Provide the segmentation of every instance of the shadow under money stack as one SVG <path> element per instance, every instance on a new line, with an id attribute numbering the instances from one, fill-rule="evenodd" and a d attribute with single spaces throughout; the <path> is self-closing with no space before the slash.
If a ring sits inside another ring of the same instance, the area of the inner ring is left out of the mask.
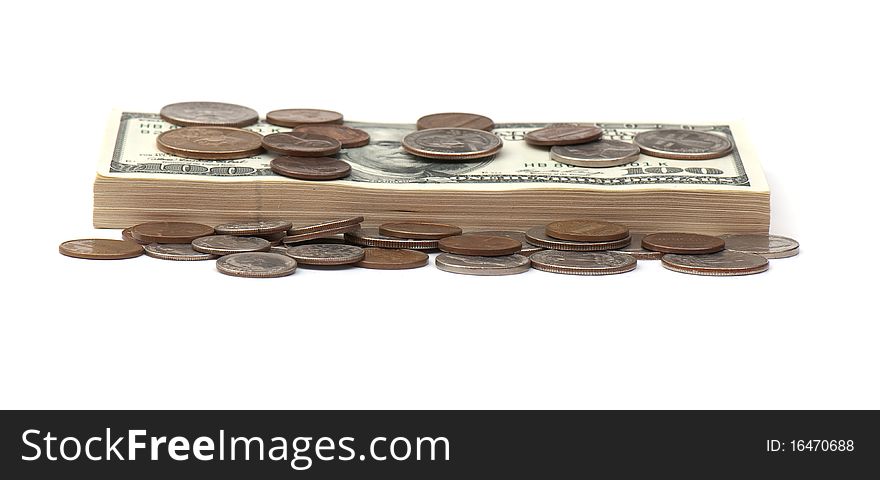
<path id="1" fill-rule="evenodd" d="M 731 125 L 495 123 L 486 116 L 463 113 L 425 115 L 414 125 L 345 122 L 341 114 L 325 110 L 301 109 L 274 110 L 262 122 L 256 111 L 245 107 L 209 102 L 190 102 L 166 106 L 160 114 L 120 113 L 111 120 L 94 187 L 94 226 L 101 228 L 120 228 L 151 221 L 190 221 L 213 226 L 241 219 L 286 219 L 306 225 L 330 217 L 365 215 L 364 230 L 413 218 L 427 222 L 452 223 L 468 230 L 525 230 L 563 218 L 593 218 L 626 225 L 635 233 L 679 231 L 707 234 L 768 233 L 770 216 L 769 190 L 760 166 L 749 150 L 741 129 Z"/>

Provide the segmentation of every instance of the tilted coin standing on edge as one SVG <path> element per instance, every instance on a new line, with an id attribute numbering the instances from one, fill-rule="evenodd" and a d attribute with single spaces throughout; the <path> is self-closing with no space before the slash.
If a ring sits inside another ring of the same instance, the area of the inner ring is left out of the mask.
<path id="1" fill-rule="evenodd" d="M 59 247 L 59 253 L 69 257 L 85 259 L 100 260 L 110 260 L 134 258 L 143 254 L 144 250 L 143 246 L 137 243 L 125 240 L 103 239 L 77 239 L 63 242 Z"/>
<path id="2" fill-rule="evenodd" d="M 405 239 L 387 236 L 380 234 L 378 228 L 357 228 L 350 232 L 346 232 L 344 236 L 346 241 L 353 244 L 361 246 L 394 249 L 429 250 L 436 250 L 438 247 L 439 240 L 429 239 Z"/>
<path id="3" fill-rule="evenodd" d="M 305 233 L 301 233 L 285 236 L 281 241 L 286 244 L 299 243 L 311 240 L 327 237 L 331 237 L 340 233 L 344 234 L 360 229 L 359 224 L 355 224 L 353 225 L 346 225 Z"/>
<path id="4" fill-rule="evenodd" d="M 662 129 L 638 133 L 632 141 L 640 148 L 642 153 L 655 157 L 685 160 L 701 160 L 718 158 L 728 155 L 732 150 L 732 144 L 727 138 L 709 133 L 685 129 Z"/>
<path id="5" fill-rule="evenodd" d="M 629 245 L 631 241 L 631 236 L 618 240 L 603 242 L 584 242 L 556 239 L 546 235 L 546 226 L 538 226 L 530 229 L 526 233 L 526 237 L 529 243 L 547 249 L 566 251 L 597 251 L 617 249 Z"/>
<path id="6" fill-rule="evenodd" d="M 363 259 L 354 265 L 363 268 L 385 270 L 396 270 L 418 268 L 427 265 L 429 257 L 426 253 L 418 251 L 406 249 L 388 249 L 372 247 L 363 248 L 365 254 Z"/>
<path id="7" fill-rule="evenodd" d="M 132 226 L 122 230 L 121 235 L 123 240 L 131 241 L 143 245 L 147 245 L 152 242 L 143 241 L 136 239 L 132 236 L 131 232 Z"/>
<path id="8" fill-rule="evenodd" d="M 525 136 L 525 140 L 529 145 L 538 146 L 554 146 L 580 144 L 595 141 L 601 138 L 603 131 L 600 127 L 593 125 L 558 124 L 549 126 L 528 132 Z"/>
<path id="9" fill-rule="evenodd" d="M 281 109 L 268 112 L 266 118 L 268 123 L 280 126 L 289 127 L 295 127 L 305 124 L 339 124 L 343 123 L 343 115 L 339 112 L 317 109 Z"/>
<path id="10" fill-rule="evenodd" d="M 292 227 L 292 223 L 288 221 L 278 220 L 255 220 L 251 221 L 230 222 L 214 226 L 214 229 L 217 234 L 232 235 L 253 235 L 262 236 L 274 234 L 278 232 L 285 232 Z"/>
<path id="11" fill-rule="evenodd" d="M 296 235 L 312 233 L 322 231 L 330 230 L 343 227 L 352 226 L 357 226 L 366 219 L 362 216 L 355 216 L 339 219 L 335 219 L 323 221 L 315 224 L 296 227 L 295 225 L 288 230 L 288 235 Z"/>
<path id="12" fill-rule="evenodd" d="M 362 260 L 365 256 L 365 252 L 361 247 L 343 244 L 309 244 L 289 247 L 286 254 L 295 259 L 301 265 L 333 266 L 354 264 Z"/>
<path id="13" fill-rule="evenodd" d="M 662 265 L 669 270 L 684 273 L 707 276 L 731 276 L 746 275 L 764 272 L 770 267 L 767 259 L 759 255 L 725 250 L 711 254 L 695 255 L 665 254 L 661 259 Z"/>
<path id="14" fill-rule="evenodd" d="M 443 271 L 460 274 L 484 276 L 495 276 L 517 274 L 528 271 L 530 267 L 530 258 L 518 254 L 498 256 L 478 256 L 444 253 L 436 256 L 435 263 L 437 268 Z"/>
<path id="15" fill-rule="evenodd" d="M 602 168 L 622 165 L 637 161 L 640 156 L 640 148 L 632 143 L 616 140 L 601 140 L 577 145 L 553 146 L 549 152 L 552 159 L 561 163 L 574 166 Z"/>
<path id="16" fill-rule="evenodd" d="M 503 146 L 502 140 L 494 134 L 480 130 L 463 128 L 433 128 L 410 133 L 403 138 L 401 145 L 406 152 L 421 157 L 444 160 L 465 160 L 489 157 L 497 153 Z"/>
<path id="17" fill-rule="evenodd" d="M 271 243 L 267 240 L 258 237 L 227 235 L 212 235 L 194 239 L 191 244 L 196 251 L 218 255 L 227 255 L 236 253 L 257 252 L 264 252 L 270 249 Z"/>
<path id="18" fill-rule="evenodd" d="M 757 254 L 769 259 L 775 259 L 791 257 L 799 254 L 799 244 L 796 240 L 786 237 L 775 235 L 751 234 L 729 234 L 720 236 L 725 242 L 725 247 L 727 250 L 747 253 Z"/>
<path id="19" fill-rule="evenodd" d="M 383 224 L 379 226 L 379 233 L 386 236 L 407 239 L 439 239 L 450 236 L 459 235 L 462 233 L 462 229 L 454 225 L 423 222 L 394 222 Z"/>
<path id="20" fill-rule="evenodd" d="M 188 158 L 206 160 L 220 160 L 237 159 L 251 157 L 259 154 L 263 151 L 261 135 L 251 131 L 228 127 L 204 127 L 197 126 L 178 128 L 161 133 L 157 138 L 156 143 L 158 149 L 163 152 L 172 155 Z"/>
<path id="21" fill-rule="evenodd" d="M 437 113 L 424 116 L 418 119 L 416 124 L 417 130 L 422 130 L 436 128 L 466 128 L 490 131 L 494 129 L 495 125 L 493 120 L 485 116 L 476 114 L 455 112 L 450 112 L 446 113 Z"/>
<path id="22" fill-rule="evenodd" d="M 144 245 L 145 255 L 158 259 L 180 261 L 196 261 L 216 259 L 217 255 L 197 251 L 193 248 L 191 243 L 183 244 L 154 244 Z"/>
<path id="23" fill-rule="evenodd" d="M 217 270 L 227 275 L 250 278 L 272 278 L 285 276 L 293 274 L 298 266 L 296 260 L 288 256 L 275 253 L 261 252 L 251 252 L 247 253 L 238 253 L 224 256 L 218 259 L 216 263 Z"/>
<path id="24" fill-rule="evenodd" d="M 159 115 L 164 121 L 180 126 L 211 126 L 244 127 L 257 123 L 259 119 L 258 113 L 253 109 L 239 105 L 217 102 L 183 102 L 167 105 L 161 109 Z"/>
<path id="25" fill-rule="evenodd" d="M 545 250 L 535 253 L 530 257 L 533 268 L 547 272 L 577 275 L 605 275 L 623 273 L 636 269 L 637 261 L 632 256 L 617 252 L 606 251 L 602 252 L 589 252 Z"/>

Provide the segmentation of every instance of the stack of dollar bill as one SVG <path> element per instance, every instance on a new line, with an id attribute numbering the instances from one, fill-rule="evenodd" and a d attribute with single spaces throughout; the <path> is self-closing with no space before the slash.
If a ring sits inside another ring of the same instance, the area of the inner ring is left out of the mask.
<path id="1" fill-rule="evenodd" d="M 350 177 L 332 181 L 302 181 L 276 175 L 268 168 L 274 153 L 236 160 L 193 160 L 163 153 L 156 148 L 156 136 L 174 127 L 155 114 L 116 113 L 110 123 L 94 189 L 94 225 L 100 228 L 121 228 L 148 221 L 183 219 L 213 225 L 242 218 L 291 220 L 308 224 L 333 216 L 365 215 L 367 227 L 402 219 L 456 224 L 467 229 L 526 229 L 562 218 L 593 218 L 628 225 L 635 232 L 680 231 L 710 234 L 767 233 L 770 219 L 770 194 L 762 169 L 748 148 L 740 128 L 729 125 L 689 125 L 684 127 L 725 135 L 735 147 L 730 155 L 710 160 L 673 160 L 642 155 L 636 162 L 616 167 L 594 168 L 570 166 L 552 161 L 547 148 L 531 146 L 524 141 L 524 133 L 547 125 L 540 123 L 498 123 L 494 131 L 504 142 L 501 152 L 492 157 L 462 163 L 415 157 L 401 149 L 401 138 L 415 130 L 415 125 L 345 122 L 369 133 L 371 140 L 367 146 L 342 150 L 338 156 L 352 166 Z M 683 128 L 674 124 L 642 124 L 600 123 L 606 139 L 631 140 L 638 132 L 662 128 Z M 291 130 L 261 122 L 246 129 L 265 134 Z"/>

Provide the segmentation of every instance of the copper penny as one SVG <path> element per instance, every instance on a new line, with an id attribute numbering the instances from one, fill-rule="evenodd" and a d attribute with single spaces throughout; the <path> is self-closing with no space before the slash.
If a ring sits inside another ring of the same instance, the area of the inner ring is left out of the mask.
<path id="1" fill-rule="evenodd" d="M 261 135 L 251 131 L 228 127 L 196 127 L 183 127 L 164 132 L 157 137 L 157 148 L 162 152 L 181 157 L 206 160 L 213 160 L 236 159 L 251 157 L 259 154 L 263 151 Z"/>
<path id="2" fill-rule="evenodd" d="M 386 223 L 379 226 L 379 233 L 386 236 L 398 238 L 411 239 L 437 239 L 462 234 L 462 229 L 453 225 L 421 222 L 397 222 L 393 223 Z"/>
<path id="3" fill-rule="evenodd" d="M 746 275 L 764 272 L 769 269 L 769 261 L 760 255 L 726 250 L 714 253 L 699 255 L 666 254 L 661 258 L 662 265 L 667 269 L 682 273 L 711 276 L 729 276 Z"/>
<path id="4" fill-rule="evenodd" d="M 121 235 L 123 240 L 131 241 L 143 245 L 148 245 L 152 242 L 141 241 L 136 239 L 131 235 L 131 231 L 132 227 L 127 228 L 122 230 Z"/>
<path id="5" fill-rule="evenodd" d="M 266 150 L 284 155 L 299 157 L 319 157 L 336 154 L 342 146 L 339 141 L 331 137 L 304 132 L 293 131 L 291 132 L 280 132 L 267 135 L 262 138 L 262 145 Z"/>
<path id="6" fill-rule="evenodd" d="M 601 221 L 585 219 L 575 219 L 553 222 L 547 225 L 545 232 L 548 236 L 558 239 L 586 242 L 603 242 L 619 240 L 626 238 L 629 234 L 629 229 L 622 225 Z"/>
<path id="7" fill-rule="evenodd" d="M 455 161 L 476 159 L 494 156 L 503 146 L 503 142 L 499 137 L 491 133 L 476 129 L 458 128 L 433 128 L 410 133 L 401 140 L 401 147 L 410 154 L 426 158 Z"/>
<path id="8" fill-rule="evenodd" d="M 347 242 L 357 245 L 390 249 L 434 250 L 438 248 L 438 240 L 424 239 L 404 239 L 382 235 L 379 232 L 378 228 L 358 228 L 350 232 L 345 233 L 344 237 Z"/>
<path id="9" fill-rule="evenodd" d="M 298 227 L 291 227 L 286 234 L 291 235 L 296 235 L 305 234 L 339 228 L 349 226 L 354 226 L 358 225 L 364 221 L 364 216 L 355 216 L 339 219 L 329 220 L 315 224 Z"/>
<path id="10" fill-rule="evenodd" d="M 468 232 L 483 235 L 487 235 L 500 236 L 514 239 L 520 241 L 522 244 L 522 248 L 519 253 L 519 254 L 527 257 L 536 252 L 543 250 L 543 248 L 529 243 L 524 232 L 516 231 L 477 231 L 473 232 Z"/>
<path id="11" fill-rule="evenodd" d="M 213 228 L 217 234 L 234 235 L 251 235 L 262 236 L 274 234 L 280 232 L 284 233 L 292 227 L 292 223 L 288 221 L 278 220 L 257 220 L 253 221 L 247 221 L 231 222 L 217 225 Z"/>
<path id="12" fill-rule="evenodd" d="M 600 127 L 593 125 L 574 125 L 561 124 L 550 126 L 529 132 L 525 136 L 525 140 L 528 144 L 538 146 L 551 146 L 581 144 L 597 140 L 602 137 L 603 132 Z"/>
<path id="13" fill-rule="evenodd" d="M 268 123 L 281 126 L 290 127 L 295 127 L 304 124 L 341 124 L 343 121 L 343 114 L 334 111 L 315 109 L 282 109 L 269 112 L 266 116 Z"/>
<path id="14" fill-rule="evenodd" d="M 270 165 L 271 170 L 277 174 L 287 177 L 302 180 L 331 180 L 340 179 L 348 176 L 351 171 L 351 167 L 347 162 L 331 157 L 302 157 L 282 156 L 271 160 Z"/>
<path id="15" fill-rule="evenodd" d="M 632 233 L 630 244 L 621 248 L 615 249 L 614 251 L 630 255 L 639 260 L 659 260 L 664 254 L 660 252 L 651 251 L 643 248 L 641 244 L 642 239 L 646 234 L 642 234 Z"/>
<path id="16" fill-rule="evenodd" d="M 183 102 L 167 105 L 161 109 L 159 115 L 164 121 L 180 126 L 213 126 L 244 127 L 257 123 L 259 119 L 258 113 L 253 109 L 239 105 L 217 102 Z"/>
<path id="17" fill-rule="evenodd" d="M 429 257 L 426 253 L 414 250 L 404 249 L 364 248 L 364 258 L 354 265 L 362 268 L 386 270 L 394 270 L 418 268 L 427 265 Z"/>
<path id="18" fill-rule="evenodd" d="M 139 241 L 153 243 L 189 243 L 198 238 L 214 234 L 214 229 L 209 226 L 195 223 L 183 222 L 149 222 L 133 226 L 131 232 L 132 236 Z"/>
<path id="19" fill-rule="evenodd" d="M 342 148 L 354 148 L 363 146 L 369 144 L 370 140 L 370 136 L 366 131 L 342 125 L 334 124 L 306 124 L 295 127 L 294 132 L 302 132 L 325 136 L 338 140 L 341 144 Z"/>
<path id="20" fill-rule="evenodd" d="M 568 251 L 596 251 L 616 249 L 627 246 L 631 243 L 631 237 L 627 237 L 619 240 L 604 242 L 584 242 L 556 239 L 546 235 L 546 227 L 542 226 L 538 226 L 528 230 L 526 234 L 527 241 L 534 245 L 553 250 Z"/>
<path id="21" fill-rule="evenodd" d="M 122 259 L 133 258 L 141 255 L 145 252 L 143 246 L 137 243 L 124 240 L 102 239 L 81 239 L 66 241 L 59 246 L 59 252 L 64 255 L 76 258 L 101 260 Z"/>
<path id="22" fill-rule="evenodd" d="M 516 240 L 510 238 L 490 235 L 467 234 L 452 236 L 441 239 L 438 244 L 440 250 L 449 253 L 463 255 L 486 256 L 493 256 L 510 255 L 519 252 L 522 247 L 522 243 Z"/>
<path id="23" fill-rule="evenodd" d="M 290 235 L 283 238 L 282 242 L 286 244 L 295 243 L 299 243 L 315 239 L 333 236 L 342 233 L 347 233 L 358 230 L 360 228 L 358 224 L 353 225 L 348 225 L 312 232 Z"/>
<path id="24" fill-rule="evenodd" d="M 493 120 L 485 116 L 468 113 L 450 112 L 448 113 L 438 113 L 424 116 L 418 119 L 416 124 L 417 130 L 421 130 L 435 128 L 468 128 L 489 131 L 493 130 L 495 125 Z"/>
<path id="25" fill-rule="evenodd" d="M 724 249 L 725 243 L 722 238 L 707 235 L 675 232 L 665 232 L 646 235 L 642 240 L 642 247 L 649 250 L 666 253 L 679 254 L 705 254 L 718 252 Z"/>

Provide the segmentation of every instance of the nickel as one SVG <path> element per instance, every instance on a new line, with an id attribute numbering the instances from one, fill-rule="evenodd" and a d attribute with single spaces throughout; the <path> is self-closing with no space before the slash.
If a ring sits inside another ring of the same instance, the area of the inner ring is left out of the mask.
<path id="1" fill-rule="evenodd" d="M 261 252 L 253 252 L 249 253 L 238 253 L 224 256 L 217 260 L 216 267 L 219 272 L 232 276 L 254 278 L 270 278 L 286 276 L 294 273 L 297 266 L 297 261 L 288 256 L 275 253 Z"/>
<path id="2" fill-rule="evenodd" d="M 769 259 L 785 258 L 794 256 L 799 253 L 799 244 L 796 240 L 786 237 L 776 235 L 746 234 L 741 234 L 737 235 L 722 235 L 720 238 L 724 239 L 726 250 L 756 254 Z"/>
<path id="3" fill-rule="evenodd" d="M 151 257 L 165 260 L 186 261 L 196 261 L 216 259 L 218 255 L 200 252 L 193 249 L 192 244 L 150 244 L 144 246 L 145 254 Z"/>
<path id="4" fill-rule="evenodd" d="M 475 256 L 444 253 L 437 256 L 435 263 L 438 269 L 448 272 L 461 274 L 487 276 L 493 276 L 517 274 L 528 271 L 530 267 L 530 258 L 518 254 L 499 256 Z"/>
<path id="5" fill-rule="evenodd" d="M 638 160 L 640 155 L 640 147 L 628 142 L 602 139 L 597 141 L 577 145 L 553 146 L 550 151 L 550 156 L 554 160 L 567 165 L 586 167 L 609 167 L 627 164 Z"/>

